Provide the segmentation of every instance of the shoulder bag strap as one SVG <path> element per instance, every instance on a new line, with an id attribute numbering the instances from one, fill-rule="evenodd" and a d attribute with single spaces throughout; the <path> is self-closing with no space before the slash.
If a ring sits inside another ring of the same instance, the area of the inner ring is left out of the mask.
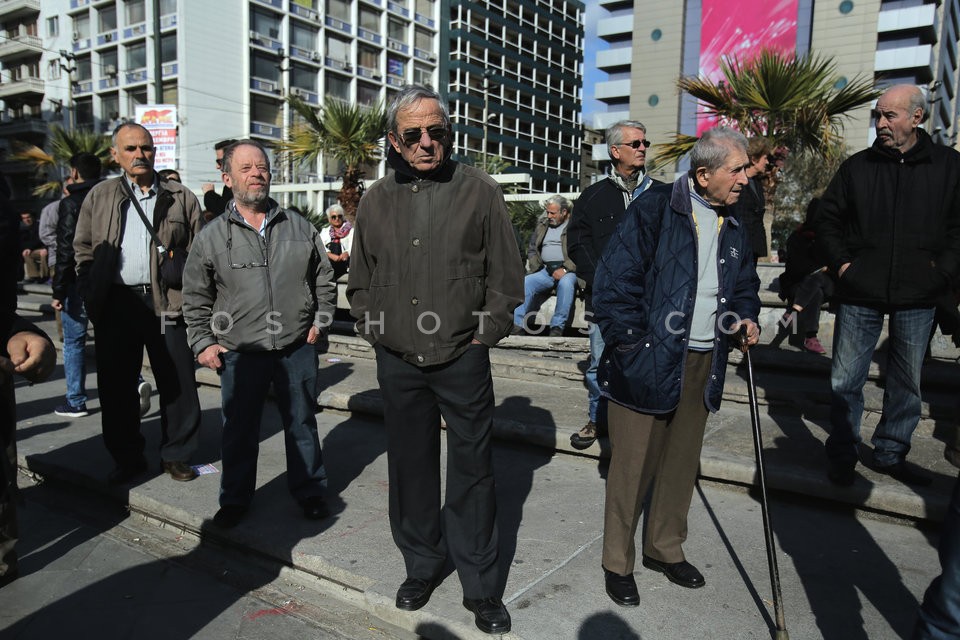
<path id="1" fill-rule="evenodd" d="M 154 230 L 153 226 L 149 221 L 140 205 L 138 200 L 125 176 L 121 176 L 120 178 L 126 192 L 130 199 L 132 205 L 136 210 L 151 236 L 154 242 L 157 246 L 158 252 L 162 254 L 166 252 L 166 248 Z"/>

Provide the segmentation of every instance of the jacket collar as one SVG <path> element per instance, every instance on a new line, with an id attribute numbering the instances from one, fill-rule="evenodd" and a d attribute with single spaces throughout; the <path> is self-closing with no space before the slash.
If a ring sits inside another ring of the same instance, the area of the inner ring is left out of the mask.
<path id="1" fill-rule="evenodd" d="M 670 207 L 675 213 L 686 216 L 692 215 L 693 209 L 691 200 L 690 181 L 689 173 L 685 172 L 676 179 L 671 188 Z M 726 207 L 720 207 L 717 211 L 718 215 L 723 217 L 725 221 L 734 226 L 739 226 L 740 224 L 736 217 L 731 215 L 727 215 Z"/>
<path id="2" fill-rule="evenodd" d="M 931 161 L 931 155 L 934 144 L 932 139 L 928 133 L 922 128 L 917 128 L 917 135 L 918 139 L 916 144 L 905 153 L 902 153 L 898 150 L 891 150 L 883 147 L 877 138 L 869 149 L 874 153 L 884 159 L 891 160 L 897 162 L 903 161 L 909 163 L 914 164 Z"/>
<path id="3" fill-rule="evenodd" d="M 102 181 L 102 179 L 96 179 L 94 180 L 86 180 L 80 183 L 72 183 L 66 187 L 70 195 L 78 194 L 82 194 L 87 192 Z"/>
<path id="4" fill-rule="evenodd" d="M 431 172 L 425 173 L 414 170 L 410 166 L 396 150 L 391 146 L 388 151 L 387 158 L 388 165 L 395 171 L 396 181 L 401 184 L 422 180 L 426 180 L 434 182 L 449 182 L 452 178 L 458 164 L 449 157 L 450 150 L 446 149 L 446 157 L 444 161 L 438 168 Z"/>

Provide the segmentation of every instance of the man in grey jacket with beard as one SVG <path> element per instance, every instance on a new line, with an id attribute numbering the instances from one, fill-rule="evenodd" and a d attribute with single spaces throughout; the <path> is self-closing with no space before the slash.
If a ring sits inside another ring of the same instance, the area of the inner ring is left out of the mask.
<path id="1" fill-rule="evenodd" d="M 288 488 L 308 519 L 321 519 L 329 515 L 323 496 L 327 483 L 315 418 L 317 359 L 314 345 L 332 321 L 335 293 L 331 267 L 319 233 L 309 222 L 270 199 L 270 163 L 264 147 L 256 141 L 243 140 L 226 147 L 223 160 L 223 182 L 234 192 L 225 214 L 212 220 L 197 237 L 187 261 L 184 277 L 184 309 L 190 345 L 200 365 L 220 372 L 223 420 L 220 508 L 213 522 L 224 529 L 238 525 L 246 513 L 255 491 L 260 420 L 268 389 L 273 382 L 285 434 Z"/>

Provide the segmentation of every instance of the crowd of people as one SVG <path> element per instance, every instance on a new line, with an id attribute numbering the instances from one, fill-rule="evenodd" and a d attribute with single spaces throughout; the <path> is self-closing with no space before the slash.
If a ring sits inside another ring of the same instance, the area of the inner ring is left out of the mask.
<path id="1" fill-rule="evenodd" d="M 410 612 L 426 605 L 450 562 L 463 588 L 463 603 L 484 633 L 504 634 L 513 626 L 502 596 L 492 435 L 494 399 L 489 350 L 507 336 L 527 334 L 537 297 L 555 290 L 557 301 L 546 335 L 564 335 L 578 290 L 586 300 L 590 354 L 586 375 L 588 423 L 570 437 L 573 448 L 586 449 L 607 433 L 611 451 L 604 506 L 602 574 L 606 594 L 619 606 L 638 606 L 636 537 L 642 508 L 649 512 L 640 550 L 641 565 L 682 587 L 698 589 L 708 580 L 682 550 L 707 418 L 720 407 L 729 350 L 750 348 L 760 342 L 758 259 L 766 254 L 764 176 L 772 151 L 770 143 L 722 126 L 704 131 L 689 153 L 689 169 L 666 185 L 646 173 L 647 128 L 638 121 L 620 121 L 605 131 L 612 171 L 571 202 L 559 194 L 546 199 L 522 265 L 502 189 L 480 169 L 451 159 L 451 120 L 440 94 L 413 84 L 400 90 L 387 110 L 388 174 L 365 191 L 353 222 L 337 204 L 324 211 L 330 224 L 323 231 L 272 198 L 269 151 L 256 140 L 225 140 L 215 148 L 224 186 L 203 185 L 204 206 L 174 172 L 155 171 L 153 137 L 139 124 L 124 123 L 114 131 L 111 152 L 122 174 L 103 180 L 97 156 L 82 153 L 72 159 L 69 185 L 54 211 L 52 259 L 31 216 L 5 216 L 0 240 L 34 280 L 52 277 L 54 306 L 62 313 L 66 402 L 56 413 L 74 418 L 87 414 L 83 350 L 88 320 L 93 324 L 103 443 L 116 464 L 105 481 L 127 485 L 150 468 L 141 428 L 138 377 L 145 348 L 161 401 L 159 466 L 175 481 L 195 479 L 191 461 L 202 425 L 194 371 L 199 364 L 221 375 L 222 469 L 216 527 L 235 528 L 254 506 L 260 421 L 271 382 L 283 422 L 289 492 L 308 520 L 328 518 L 327 481 L 315 415 L 319 341 L 332 324 L 338 279 L 344 277 L 357 332 L 373 345 L 383 404 L 389 479 L 388 519 L 407 574 L 396 594 L 396 607 Z M 817 337 L 821 304 L 830 299 L 836 311 L 831 378 L 831 427 L 825 450 L 826 477 L 838 487 L 855 483 L 864 383 L 885 318 L 889 324 L 888 371 L 881 420 L 874 432 L 871 468 L 910 485 L 928 484 L 931 478 L 905 461 L 920 414 L 920 373 L 936 307 L 960 278 L 960 153 L 934 144 L 921 127 L 927 105 L 917 87 L 897 84 L 882 94 L 874 110 L 877 142 L 846 160 L 789 241 L 789 261 L 779 284 L 787 307 L 780 324 L 806 352 L 825 353 Z M 960 632 L 960 499 L 957 488 L 941 546 L 943 575 L 927 590 L 916 638 Z M 13 412 L 10 377 L 15 372 L 39 381 L 52 371 L 50 340 L 14 317 L 16 291 L 5 274 L 0 335 L 6 339 L 0 365 L 4 412 Z M 5 489 L 0 504 L 0 583 L 16 578 L 13 431 L 3 431 Z M 446 427 L 447 471 L 442 492 L 439 454 L 442 422 Z"/>

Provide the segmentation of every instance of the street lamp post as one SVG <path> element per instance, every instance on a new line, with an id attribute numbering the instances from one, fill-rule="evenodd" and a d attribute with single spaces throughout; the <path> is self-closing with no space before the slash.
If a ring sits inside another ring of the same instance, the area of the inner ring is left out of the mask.
<path id="1" fill-rule="evenodd" d="M 489 82 L 494 73 L 492 69 L 485 69 L 483 73 L 483 86 L 484 98 L 482 118 L 482 131 L 483 129 L 481 156 L 482 168 L 487 171 L 487 146 L 489 110 Z"/>
<path id="2" fill-rule="evenodd" d="M 75 117 L 73 101 L 73 74 L 76 69 L 75 58 L 75 54 L 64 49 L 59 50 L 60 56 L 57 60 L 59 67 L 68 74 L 68 103 L 67 107 L 68 113 L 68 130 L 73 131 L 75 124 Z M 64 60 L 68 61 L 65 64 Z"/>

